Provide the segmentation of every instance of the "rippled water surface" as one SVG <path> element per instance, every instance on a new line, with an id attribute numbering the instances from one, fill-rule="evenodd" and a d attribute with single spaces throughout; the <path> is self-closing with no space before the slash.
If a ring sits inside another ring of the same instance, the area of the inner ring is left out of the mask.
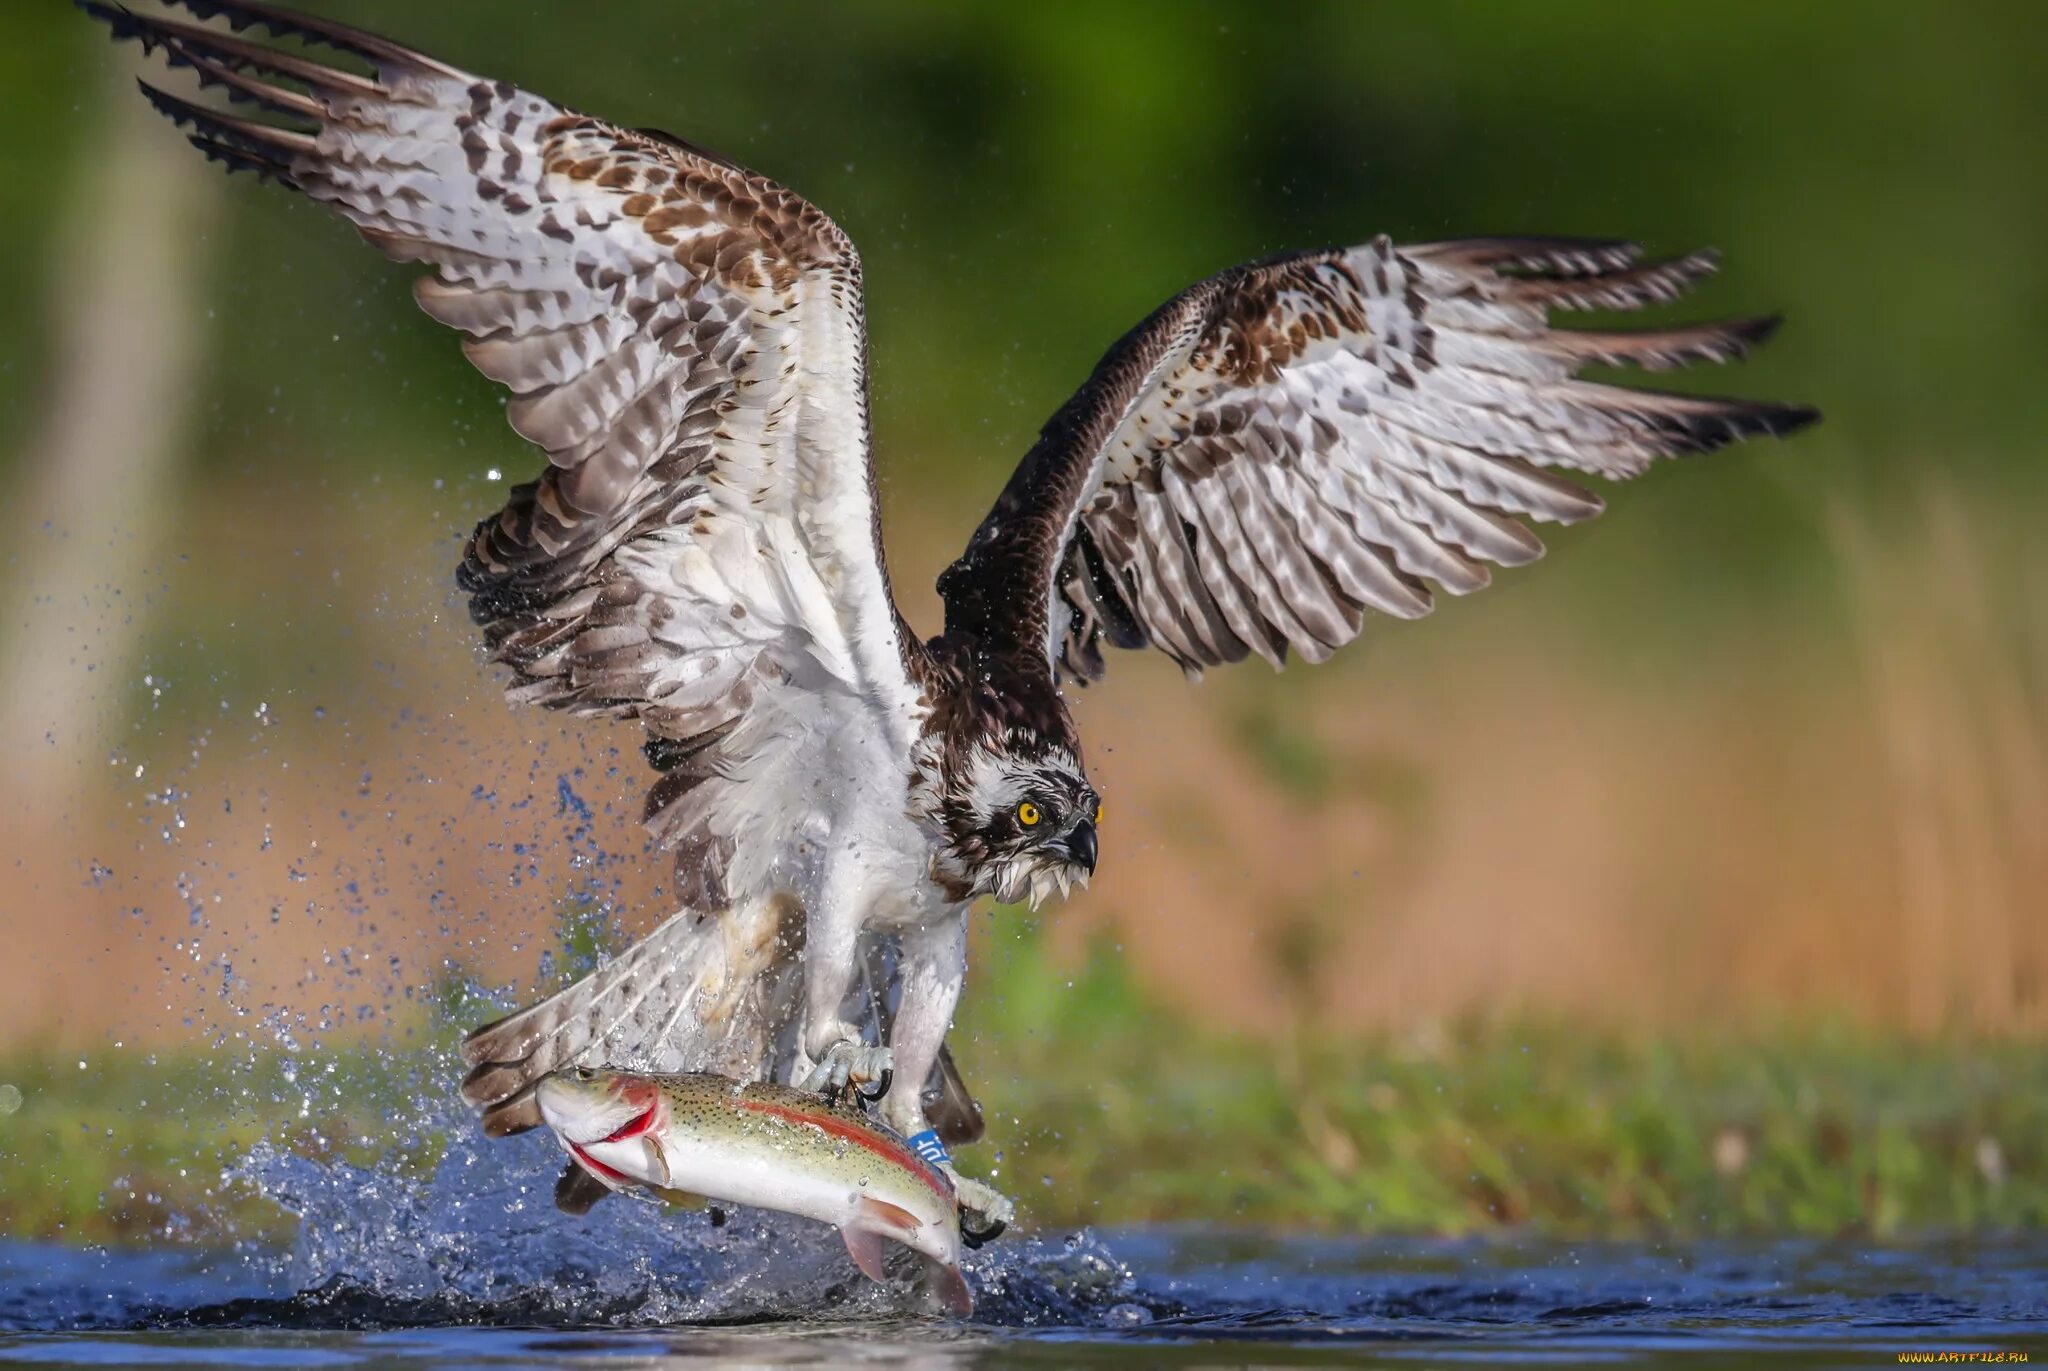
<path id="1" fill-rule="evenodd" d="M 290 1245 L 94 1250 L 0 1242 L 0 1363 L 276 1366 L 639 1366 L 674 1361 L 837 1364 L 908 1359 L 939 1365 L 1071 1365 L 1133 1359 L 1152 1364 L 1580 1364 L 1701 1366 L 1898 1364 L 1900 1352 L 2024 1351 L 2048 1365 L 2048 1236 L 1979 1243 L 1574 1245 L 1500 1239 L 1468 1242 L 1273 1238 L 1161 1229 L 1005 1238 L 968 1258 L 978 1308 L 967 1322 L 924 1314 L 911 1254 L 898 1253 L 901 1281 L 883 1286 L 859 1276 L 831 1230 L 790 1217 L 742 1210 L 717 1227 L 706 1214 L 628 1198 L 608 1199 L 581 1220 L 562 1215 L 551 1201 L 561 1154 L 544 1136 L 486 1142 L 441 1092 L 398 1091 L 425 1103 L 394 1132 L 443 1140 L 433 1165 L 395 1155 L 358 1163 L 263 1142 L 239 1158 L 220 1183 L 297 1217 Z"/>
<path id="2" fill-rule="evenodd" d="M 997 1245 L 972 1268 L 981 1304 L 970 1322 L 928 1319 L 912 1313 L 914 1295 L 860 1282 L 829 1236 L 770 1220 L 714 1232 L 676 1225 L 669 1251 L 649 1250 L 633 1205 L 611 1263 L 589 1229 L 554 1228 L 573 1239 L 507 1254 L 503 1280 L 474 1282 L 434 1275 L 433 1233 L 388 1235 L 392 1261 L 360 1277 L 337 1271 L 302 1289 L 305 1252 L 82 1251 L 31 1245 L 0 1245 L 0 1362 L 305 1367 L 441 1364 L 471 1366 L 618 1366 L 690 1361 L 846 1363 L 907 1358 L 935 1365 L 1066 1365 L 1132 1358 L 1155 1364 L 1597 1364 L 1618 1366 L 1897 1365 L 1900 1352 L 1998 1350 L 2048 1361 L 2048 1244 L 1569 1246 L 1544 1244 L 1348 1242 L 1140 1230 Z"/>

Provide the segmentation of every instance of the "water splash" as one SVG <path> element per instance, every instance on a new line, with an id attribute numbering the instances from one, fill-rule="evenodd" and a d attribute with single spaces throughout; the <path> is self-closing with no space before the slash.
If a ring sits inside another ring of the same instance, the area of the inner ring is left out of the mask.
<path id="1" fill-rule="evenodd" d="M 484 915 L 434 907 L 458 937 L 431 984 L 394 955 L 379 927 L 400 927 L 417 912 L 392 907 L 382 852 L 351 858 L 310 838 L 281 867 L 292 886 L 332 879 L 334 902 L 272 898 L 269 921 L 325 925 L 294 995 L 282 1004 L 251 987 L 215 907 L 238 908 L 242 873 L 195 849 L 174 882 L 182 933 L 172 951 L 179 980 L 210 990 L 192 1026 L 207 1045 L 204 1062 L 169 1106 L 193 1120 L 225 1120 L 254 1146 L 229 1146 L 230 1160 L 203 1202 L 151 1221 L 150 1232 L 183 1248 L 236 1292 L 229 1298 L 141 1306 L 136 1318 L 163 1325 L 420 1326 L 453 1322 L 629 1326 L 762 1320 L 801 1310 L 826 1318 L 885 1319 L 921 1310 L 914 1280 L 879 1286 L 858 1275 L 832 1230 L 787 1216 L 741 1212 L 716 1229 L 705 1215 L 632 1199 L 609 1199 L 583 1219 L 560 1214 L 551 1198 L 563 1159 L 544 1135 L 488 1142 L 455 1098 L 456 1034 L 529 998 L 479 981 L 457 958 L 503 954 Z M 623 943 L 618 908 L 622 864 L 645 856 L 606 851 L 591 796 L 602 764 L 588 757 L 566 766 L 540 760 L 511 799 L 478 784 L 475 803 L 534 814 L 488 855 L 505 892 L 553 885 L 554 935 L 529 946 L 535 985 L 557 985 L 589 970 Z M 1018 1323 L 1084 1316 L 1127 1299 L 1131 1276 L 1095 1238 L 1006 1241 L 971 1258 L 966 1269 L 985 1306 Z M 109 758 L 132 772 L 140 809 L 159 842 L 194 848 L 185 820 L 203 776 L 205 750 L 196 737 L 186 757 Z M 244 721 L 267 747 L 278 729 L 334 725 L 321 707 L 221 702 L 221 718 Z M 250 1211 L 288 1216 L 289 1242 L 201 1246 L 241 1230 Z M 268 800 L 261 792 L 245 822 L 260 823 L 270 851 Z M 364 1026 L 389 1024 L 383 1040 L 364 1041 Z"/>
<path id="2" fill-rule="evenodd" d="M 789 1216 L 740 1210 L 719 1226 L 707 1214 L 631 1197 L 609 1198 L 581 1219 L 559 1212 L 551 1199 L 563 1157 L 543 1135 L 487 1141 L 457 1105 L 429 1103 L 393 1128 L 433 1143 L 439 1158 L 422 1164 L 416 1148 L 363 1162 L 312 1156 L 268 1138 L 231 1167 L 228 1180 L 297 1217 L 296 1234 L 288 1248 L 244 1250 L 246 1275 L 279 1294 L 245 1298 L 185 1311 L 161 1311 L 163 1323 L 190 1326 L 393 1327 L 468 1323 L 624 1327 L 745 1323 L 803 1315 L 824 1319 L 886 1319 L 927 1312 L 914 1255 L 898 1254 L 887 1286 L 868 1281 L 853 1268 L 833 1230 Z M 1014 1324 L 1094 1322 L 1131 1299 L 1132 1276 L 1099 1239 L 1078 1236 L 1019 1239 L 987 1248 L 967 1264 L 983 1317 Z"/>

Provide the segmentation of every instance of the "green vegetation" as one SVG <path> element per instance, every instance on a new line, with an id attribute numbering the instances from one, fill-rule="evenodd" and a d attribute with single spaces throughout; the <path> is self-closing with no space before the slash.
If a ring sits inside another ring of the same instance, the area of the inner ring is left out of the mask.
<path id="1" fill-rule="evenodd" d="M 1275 1044 L 1205 1036 L 1144 1000 L 1116 951 L 1098 945 L 1080 968 L 1061 968 L 1028 921 L 984 967 L 956 1045 L 989 1109 L 992 1143 L 962 1152 L 967 1170 L 990 1169 L 1041 1227 L 1161 1221 L 1359 1231 L 1461 1233 L 1515 1224 L 1559 1236 L 1782 1232 L 1818 1235 L 1997 1229 L 2048 1223 L 2048 1054 L 2038 1044 L 1944 1039 L 1928 1042 L 1810 1029 L 1657 1039 L 1528 1023 L 1468 1025 L 1441 1033 L 1341 1042 L 1303 1026 Z M 21 1088 L 22 1107 L 0 1120 L 0 1230 L 19 1239 L 120 1240 L 167 1232 L 200 1238 L 282 1234 L 288 1220 L 221 1171 L 263 1136 L 313 1158 L 375 1156 L 388 1114 L 410 1110 L 424 1073 L 358 1050 L 301 1058 L 296 1082 L 281 1059 L 219 1061 L 128 1053 L 0 1064 L 0 1079 Z M 391 1165 L 432 1165 L 432 1140 Z M 299 1117 L 299 1098 L 350 1103 Z"/>
<path id="2" fill-rule="evenodd" d="M 408 1072 L 373 1053 L 357 1049 L 295 1062 L 276 1052 L 257 1055 L 110 1051 L 0 1061 L 0 1079 L 20 1090 L 20 1108 L 0 1119 L 0 1233 L 17 1240 L 118 1241 L 165 1235 L 206 1241 L 232 1237 L 282 1237 L 291 1220 L 226 1172 L 262 1139 L 314 1160 L 340 1158 L 365 1163 L 388 1155 L 393 1166 L 430 1163 L 437 1139 L 393 1148 L 385 1139 L 384 1117 L 405 1108 Z M 348 1112 L 310 1110 L 300 1117 L 297 1099 L 344 1098 L 358 1105 Z"/>
<path id="3" fill-rule="evenodd" d="M 1329 1229 L 1459 1233 L 1514 1224 L 1562 1235 L 1771 1232 L 1884 1234 L 2037 1225 L 2048 1219 L 2048 1056 L 2039 1044 L 1945 1039 L 1927 1042 L 1846 1030 L 1690 1031 L 1678 1040 L 1514 1021 L 1346 1042 L 1302 1028 L 1278 1044 L 1208 1038 L 1142 1004 L 1114 950 L 1100 946 L 1071 978 L 1047 963 L 1041 941 L 1029 935 L 991 959 L 971 1016 L 984 1042 L 961 1050 L 971 1077 L 995 1105 L 991 1131 L 1005 1138 L 1004 1181 L 1043 1223 L 1192 1220 Z"/>

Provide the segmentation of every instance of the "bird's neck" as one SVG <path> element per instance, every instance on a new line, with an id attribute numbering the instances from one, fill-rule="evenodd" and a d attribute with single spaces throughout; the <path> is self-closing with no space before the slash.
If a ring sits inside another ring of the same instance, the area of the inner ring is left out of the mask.
<path id="1" fill-rule="evenodd" d="M 975 639 L 949 632 L 926 645 L 934 669 L 926 687 L 931 709 L 925 732 L 945 737 L 951 745 L 963 747 L 1006 733 L 1022 733 L 1079 754 L 1078 740 L 1064 700 L 1048 664 L 1036 653 L 1023 660 L 988 652 Z"/>

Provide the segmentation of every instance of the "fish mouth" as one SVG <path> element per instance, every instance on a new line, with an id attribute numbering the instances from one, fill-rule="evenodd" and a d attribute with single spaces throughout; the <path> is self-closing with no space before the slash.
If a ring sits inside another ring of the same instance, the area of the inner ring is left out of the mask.
<path id="1" fill-rule="evenodd" d="M 564 1141 L 575 1160 L 597 1177 L 617 1185 L 630 1185 L 644 1183 L 593 1157 L 587 1149 L 593 1146 L 624 1142 L 648 1134 L 655 1125 L 659 1109 L 657 1100 L 608 1136 L 583 1143 Z"/>

